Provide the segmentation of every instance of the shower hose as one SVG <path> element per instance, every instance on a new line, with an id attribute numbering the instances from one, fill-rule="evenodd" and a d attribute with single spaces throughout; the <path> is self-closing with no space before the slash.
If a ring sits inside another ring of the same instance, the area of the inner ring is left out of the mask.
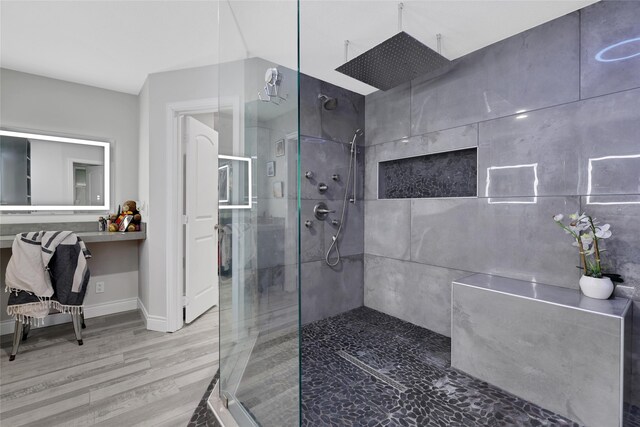
<path id="1" fill-rule="evenodd" d="M 336 234 L 332 236 L 332 240 L 325 257 L 325 261 L 329 266 L 334 267 L 340 263 L 341 257 L 339 249 L 339 239 L 344 222 L 345 213 L 347 205 L 347 197 L 350 186 L 350 183 L 355 155 L 356 146 L 355 141 L 357 137 L 356 133 L 351 143 L 349 170 L 347 177 L 340 220 Z M 331 262 L 331 255 L 332 251 L 335 251 L 336 255 L 335 261 Z M 356 196 L 354 193 L 353 198 L 355 203 Z"/>

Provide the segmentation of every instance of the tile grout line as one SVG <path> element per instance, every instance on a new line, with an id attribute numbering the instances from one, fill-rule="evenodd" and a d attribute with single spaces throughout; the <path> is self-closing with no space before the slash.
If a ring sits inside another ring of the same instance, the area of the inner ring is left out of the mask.
<path id="1" fill-rule="evenodd" d="M 578 74 L 577 78 L 578 86 L 578 100 L 582 100 L 582 58 L 582 14 L 583 14 L 582 10 L 578 10 Z"/>
<path id="2" fill-rule="evenodd" d="M 600 98 L 632 91 L 639 90 L 640 86 L 635 86 L 630 88 L 618 90 L 602 94 L 585 97 L 550 105 L 534 108 L 526 111 L 528 113 L 532 113 L 544 110 L 551 109 Z M 478 125 L 489 122 L 517 116 L 519 113 L 512 113 L 491 118 L 487 118 L 457 125 L 428 131 L 409 136 L 408 138 L 422 137 L 430 134 L 452 130 L 477 124 Z M 402 137 L 375 143 L 376 144 L 367 144 L 367 146 L 376 146 L 401 141 L 407 138 Z"/>

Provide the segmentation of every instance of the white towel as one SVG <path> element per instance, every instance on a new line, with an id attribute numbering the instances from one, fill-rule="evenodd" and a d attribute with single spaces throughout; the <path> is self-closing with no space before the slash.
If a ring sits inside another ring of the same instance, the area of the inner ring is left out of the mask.
<path id="1" fill-rule="evenodd" d="M 42 298 L 50 298 L 54 292 L 49 273 L 43 258 L 42 245 L 42 238 L 45 232 L 30 232 L 16 235 L 12 247 L 12 254 L 7 267 L 5 279 L 6 288 L 26 291 Z"/>

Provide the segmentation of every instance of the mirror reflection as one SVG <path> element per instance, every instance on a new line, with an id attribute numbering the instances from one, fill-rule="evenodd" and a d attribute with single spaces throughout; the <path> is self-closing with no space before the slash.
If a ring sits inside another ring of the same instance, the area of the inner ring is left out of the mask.
<path id="1" fill-rule="evenodd" d="M 108 209 L 108 192 L 105 166 L 108 148 L 108 143 L 93 141 L 3 131 L 0 135 L 0 198 L 2 210 L 37 210 L 57 208 L 70 208 L 80 210 L 95 210 Z"/>
<path id="2" fill-rule="evenodd" d="M 219 209 L 251 209 L 251 187 L 249 184 L 251 181 L 251 158 L 247 157 L 243 157 L 220 155 L 218 158 L 218 187 Z"/>

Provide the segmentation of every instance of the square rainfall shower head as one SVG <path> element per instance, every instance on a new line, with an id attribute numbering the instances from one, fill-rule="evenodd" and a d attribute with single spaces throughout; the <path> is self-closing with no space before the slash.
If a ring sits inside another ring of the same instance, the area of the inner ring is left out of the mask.
<path id="1" fill-rule="evenodd" d="M 449 60 L 403 31 L 381 43 L 337 68 L 337 71 L 382 90 L 387 90 L 420 76 L 431 72 L 450 64 Z"/>

